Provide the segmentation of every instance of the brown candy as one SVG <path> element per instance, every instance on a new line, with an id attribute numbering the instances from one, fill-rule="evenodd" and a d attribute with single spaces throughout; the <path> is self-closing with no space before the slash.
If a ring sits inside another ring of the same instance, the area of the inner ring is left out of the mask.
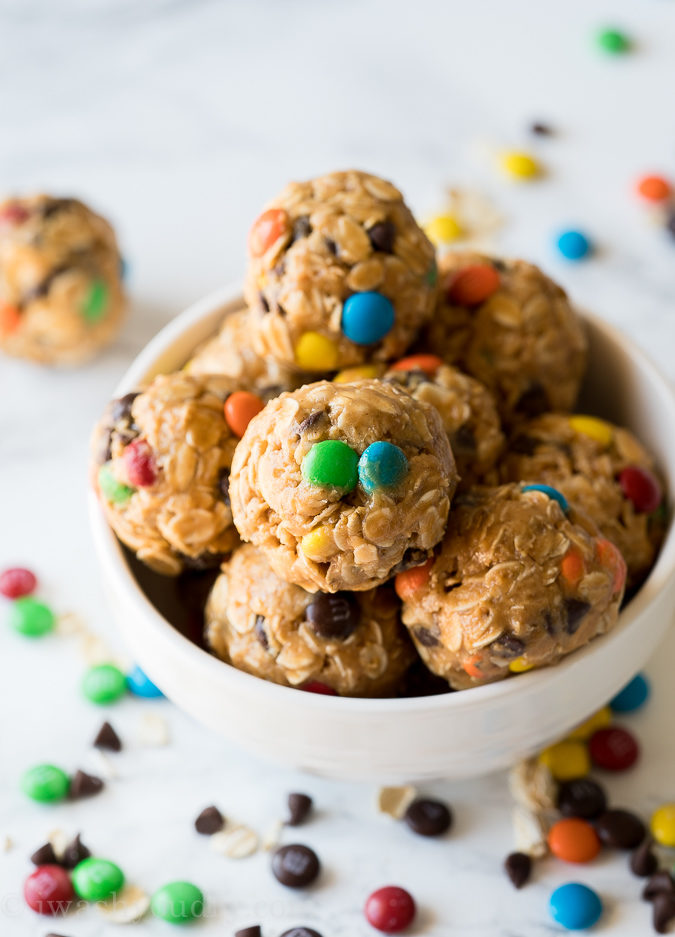
<path id="1" fill-rule="evenodd" d="M 427 837 L 435 837 L 444 834 L 450 827 L 452 823 L 452 814 L 448 807 L 442 802 L 426 798 L 416 798 L 408 807 L 404 816 L 404 820 L 412 831 L 419 835 Z"/>
<path id="2" fill-rule="evenodd" d="M 602 843 L 609 848 L 624 849 L 633 849 L 640 845 L 645 837 L 646 831 L 644 824 L 636 815 L 628 811 L 620 809 L 611 809 L 603 813 L 595 822 L 596 831 Z"/>
<path id="3" fill-rule="evenodd" d="M 305 888 L 314 882 L 320 873 L 320 864 L 317 854 L 310 848 L 301 844 L 291 844 L 277 848 L 272 857 L 272 872 L 279 882 L 287 887 L 294 888 Z"/>
<path id="4" fill-rule="evenodd" d="M 285 824 L 292 826 L 297 826 L 303 823 L 307 818 L 312 810 L 313 804 L 312 797 L 303 793 L 293 792 L 288 795 L 288 801 L 289 817 Z"/>
<path id="5" fill-rule="evenodd" d="M 509 878 L 515 887 L 519 889 L 525 885 L 530 878 L 532 867 L 532 861 L 530 856 L 522 852 L 513 852 L 507 856 L 504 862 L 504 868 Z"/>
<path id="6" fill-rule="evenodd" d="M 203 835 L 211 835 L 222 830 L 225 824 L 225 819 L 217 807 L 212 805 L 203 809 L 196 819 L 194 824 L 197 832 Z"/>

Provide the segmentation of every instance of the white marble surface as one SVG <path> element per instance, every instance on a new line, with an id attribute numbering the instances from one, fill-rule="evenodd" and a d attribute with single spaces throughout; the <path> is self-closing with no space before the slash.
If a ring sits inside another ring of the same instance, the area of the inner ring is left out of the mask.
<path id="1" fill-rule="evenodd" d="M 132 314 L 117 345 L 91 366 L 73 373 L 52 373 L 5 360 L 0 363 L 0 567 L 21 561 L 39 570 L 45 596 L 60 610 L 75 609 L 122 654 L 99 582 L 86 525 L 84 492 L 88 430 L 126 364 L 161 324 L 197 296 L 242 273 L 244 234 L 259 205 L 288 179 L 346 165 L 366 167 L 397 180 L 421 215 L 435 210 L 447 184 L 470 185 L 489 195 L 507 219 L 495 246 L 535 259 L 563 281 L 576 300 L 623 327 L 674 377 L 675 243 L 653 225 L 630 193 L 634 178 L 645 170 L 675 173 L 675 129 L 672 116 L 675 9 L 669 0 L 570 0 L 561 7 L 524 0 L 381 2 L 295 0 L 241 3 L 176 0 L 0 0 L 0 172 L 3 188 L 81 194 L 114 219 L 131 265 Z M 92 765 L 89 742 L 103 717 L 79 697 L 77 685 L 84 665 L 71 639 L 55 636 L 31 645 L 0 627 L 0 834 L 9 833 L 16 846 L 0 858 L 0 933 L 17 937 L 41 937 L 53 928 L 69 937 L 110 937 L 119 930 L 89 911 L 53 925 L 27 912 L 19 897 L 29 855 L 55 826 L 77 832 L 100 854 L 117 860 L 133 880 L 150 890 L 172 878 L 190 878 L 205 888 L 212 914 L 194 932 L 219 936 L 259 921 L 268 937 L 297 922 L 313 925 L 326 937 L 367 937 L 360 907 L 371 888 L 392 881 L 410 887 L 423 910 L 414 934 L 533 937 L 556 932 L 545 909 L 554 884 L 576 878 L 597 886 L 609 907 L 600 931 L 622 937 L 649 932 L 647 910 L 621 856 L 605 858 L 587 869 L 545 862 L 531 887 L 516 893 L 499 866 L 512 841 L 504 778 L 431 788 L 453 803 L 457 819 L 452 837 L 425 843 L 376 814 L 370 789 L 301 777 L 260 764 L 211 736 L 168 704 L 125 701 L 108 714 L 127 744 L 105 793 L 91 802 L 40 809 L 17 794 L 17 779 L 27 764 L 50 759 L 69 768 Z M 190 827 L 194 815 L 209 801 L 262 831 L 280 812 L 288 789 L 309 790 L 319 803 L 319 818 L 297 835 L 317 848 L 327 869 L 322 885 L 305 895 L 286 892 L 271 879 L 264 854 L 238 863 L 214 855 Z M 674 639 L 670 638 L 649 668 L 656 689 L 649 709 L 630 720 L 644 745 L 644 759 L 631 775 L 608 783 L 615 801 L 645 812 L 675 795 L 672 732 Z M 510 187 L 495 174 L 490 151 L 501 144 L 532 147 L 548 167 L 548 178 L 530 186 Z M 585 265 L 567 266 L 551 247 L 553 232 L 567 224 L 581 225 L 597 240 L 599 255 Z M 610 18 L 634 35 L 638 49 L 624 60 L 603 58 L 592 49 L 591 33 Z M 142 749 L 134 740 L 143 712 L 157 710 L 169 720 L 173 742 L 163 749 Z M 526 129 L 532 118 L 552 123 L 560 132 L 549 140 L 529 140 Z M 167 934 L 167 925 L 151 920 L 131 927 L 131 934 Z"/>

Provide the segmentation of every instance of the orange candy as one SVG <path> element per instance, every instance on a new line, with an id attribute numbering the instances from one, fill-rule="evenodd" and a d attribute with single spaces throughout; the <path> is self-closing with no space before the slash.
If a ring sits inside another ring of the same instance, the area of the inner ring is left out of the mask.
<path id="1" fill-rule="evenodd" d="M 475 264 L 460 270 L 451 281 L 448 287 L 447 296 L 451 303 L 467 306 L 475 306 L 485 301 L 500 287 L 500 273 L 492 266 L 488 264 Z"/>
<path id="2" fill-rule="evenodd" d="M 443 363 L 442 359 L 436 355 L 428 354 L 417 354 L 402 359 L 391 366 L 391 370 L 400 371 L 411 371 L 415 370 L 422 371 L 432 377 L 438 369 Z"/>
<path id="3" fill-rule="evenodd" d="M 563 558 L 561 565 L 561 573 L 564 579 L 572 586 L 576 586 L 581 580 L 584 574 L 585 569 L 583 557 L 579 549 L 575 546 L 571 546 Z"/>
<path id="4" fill-rule="evenodd" d="M 613 589 L 614 593 L 619 592 L 623 587 L 625 583 L 627 571 L 625 560 L 617 547 L 607 539 L 602 538 L 598 538 L 596 545 L 598 557 L 600 562 L 603 567 L 614 570 L 614 576 Z"/>
<path id="5" fill-rule="evenodd" d="M 284 234 L 288 227 L 288 216 L 284 210 L 272 208 L 262 213 L 253 224 L 249 232 L 248 241 L 249 252 L 254 257 L 260 257 Z"/>
<path id="6" fill-rule="evenodd" d="M 404 601 L 412 598 L 415 592 L 421 588 L 428 582 L 433 561 L 433 556 L 422 565 L 410 569 L 397 574 L 394 581 L 395 590 L 400 599 Z"/>
<path id="7" fill-rule="evenodd" d="M 18 326 L 20 321 L 20 312 L 18 308 L 9 304 L 0 303 L 0 334 L 9 334 L 15 330 Z"/>
<path id="8" fill-rule="evenodd" d="M 468 675 L 473 678 L 480 678 L 484 675 L 478 666 L 477 666 L 481 659 L 478 655 L 469 659 L 463 663 L 463 668 Z"/>
<path id="9" fill-rule="evenodd" d="M 244 434 L 247 427 L 252 418 L 263 409 L 264 404 L 258 396 L 246 391 L 236 391 L 229 395 L 224 404 L 224 411 L 226 422 L 234 434 L 241 438 Z"/>
<path id="10" fill-rule="evenodd" d="M 557 821 L 550 829 L 548 835 L 548 844 L 551 851 L 556 857 L 566 862 L 579 863 L 589 862 L 597 856 L 601 847 L 600 841 L 592 825 L 581 818 L 567 818 Z"/>
<path id="11" fill-rule="evenodd" d="M 637 188 L 638 194 L 648 201 L 655 202 L 661 202 L 667 200 L 672 195 L 672 188 L 670 183 L 663 177 L 656 175 L 648 175 L 643 177 L 638 181 Z"/>

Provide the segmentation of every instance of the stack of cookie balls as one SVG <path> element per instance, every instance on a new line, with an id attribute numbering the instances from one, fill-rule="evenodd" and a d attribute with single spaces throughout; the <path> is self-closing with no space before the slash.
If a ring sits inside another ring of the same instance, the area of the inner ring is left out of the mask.
<path id="1" fill-rule="evenodd" d="M 664 526 L 664 499 L 653 460 L 631 433 L 596 417 L 572 413 L 587 364 L 584 329 L 562 289 L 529 263 L 458 252 L 439 259 L 395 187 L 374 176 L 350 170 L 289 186 L 263 211 L 250 230 L 245 307 L 226 316 L 218 334 L 195 352 L 179 373 L 162 375 L 109 406 L 94 435 L 94 483 L 112 528 L 138 558 L 160 574 L 190 576 L 191 570 L 221 567 L 204 609 L 206 642 L 215 654 L 235 667 L 279 684 L 329 694 L 377 697 L 400 694 L 411 665 L 459 690 L 554 663 L 614 627 L 627 585 L 637 589 L 655 560 Z"/>

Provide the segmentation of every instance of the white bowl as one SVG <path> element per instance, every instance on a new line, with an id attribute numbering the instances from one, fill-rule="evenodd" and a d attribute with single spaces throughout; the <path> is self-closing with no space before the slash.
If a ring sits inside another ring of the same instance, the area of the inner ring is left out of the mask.
<path id="1" fill-rule="evenodd" d="M 554 667 L 528 673 L 497 683 L 453 694 L 405 699 L 349 699 L 314 695 L 276 685 L 245 674 L 209 655 L 182 635 L 157 612 L 135 580 L 93 494 L 89 511 L 96 549 L 117 622 L 140 665 L 172 701 L 214 731 L 271 760 L 335 778 L 393 782 L 436 777 L 456 778 L 480 775 L 504 767 L 554 741 L 602 705 L 640 669 L 663 636 L 671 620 L 675 588 L 675 534 L 672 523 L 657 564 L 641 590 L 621 614 L 615 629 Z M 669 386 L 632 342 L 592 316 L 586 316 L 592 361 L 584 397 L 594 412 L 631 427 L 655 454 L 670 492 L 675 491 L 675 399 Z M 180 368 L 200 342 L 213 334 L 224 314 L 242 305 L 238 286 L 214 292 L 185 311 L 162 330 L 136 359 L 115 391 L 119 396 L 155 375 Z"/>

